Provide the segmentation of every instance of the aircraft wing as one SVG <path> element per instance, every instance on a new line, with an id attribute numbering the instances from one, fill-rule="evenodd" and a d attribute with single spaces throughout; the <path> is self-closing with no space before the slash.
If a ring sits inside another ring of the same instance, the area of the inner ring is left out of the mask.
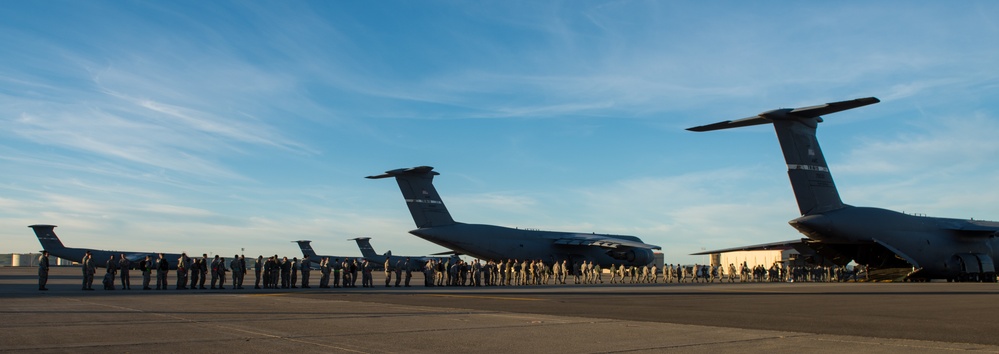
<path id="1" fill-rule="evenodd" d="M 641 242 L 600 235 L 574 234 L 572 235 L 565 235 L 555 240 L 554 244 L 558 245 L 575 246 L 594 246 L 611 249 L 626 248 L 661 249 L 660 246 L 648 244 Z"/>
<path id="2" fill-rule="evenodd" d="M 150 253 L 126 253 L 126 259 L 133 263 L 137 263 L 145 259 L 146 256 L 150 256 L 153 260 L 154 259 L 158 258 L 158 255 Z"/>
<path id="3" fill-rule="evenodd" d="M 967 221 L 969 222 L 956 223 L 952 223 L 943 226 L 943 228 L 951 231 L 960 236 L 969 237 L 992 237 L 999 236 L 999 223 L 979 221 Z"/>
<path id="4" fill-rule="evenodd" d="M 753 245 L 723 249 L 707 251 L 697 253 L 693 253 L 690 255 L 706 255 L 710 254 L 731 252 L 738 251 L 768 250 L 787 249 L 793 248 L 797 249 L 805 244 L 800 238 L 795 240 L 792 240 L 768 243 L 764 244 Z"/>

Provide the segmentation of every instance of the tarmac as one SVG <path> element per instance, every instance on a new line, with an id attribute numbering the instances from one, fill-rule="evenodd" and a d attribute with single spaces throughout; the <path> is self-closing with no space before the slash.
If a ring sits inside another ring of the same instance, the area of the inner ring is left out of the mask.
<path id="1" fill-rule="evenodd" d="M 602 353 L 687 352 L 930 353 L 966 351 L 999 353 L 996 317 L 999 311 L 999 283 L 834 283 L 616 284 L 462 288 L 422 286 L 422 276 L 414 276 L 414 287 L 384 288 L 384 277 L 375 276 L 375 288 L 327 289 L 251 289 L 237 290 L 172 290 L 175 278 L 170 274 L 171 291 L 141 291 L 141 277 L 133 273 L 133 290 L 80 291 L 80 268 L 52 268 L 47 292 L 37 291 L 37 268 L 0 268 L 0 352 L 267 352 L 404 353 L 507 352 Z"/>

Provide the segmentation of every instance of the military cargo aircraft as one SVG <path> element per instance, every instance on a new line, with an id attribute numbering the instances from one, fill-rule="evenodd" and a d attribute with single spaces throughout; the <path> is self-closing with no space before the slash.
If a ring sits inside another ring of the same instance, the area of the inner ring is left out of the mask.
<path id="1" fill-rule="evenodd" d="M 347 259 L 356 259 L 360 260 L 363 257 L 355 256 L 345 256 L 323 255 L 319 255 L 315 252 L 311 246 L 311 240 L 300 240 L 296 241 L 292 241 L 298 244 L 304 256 L 309 256 L 310 262 L 318 266 L 323 258 L 327 258 L 331 261 L 339 261 L 341 262 Z"/>
<path id="2" fill-rule="evenodd" d="M 994 260 L 999 254 L 999 222 L 932 217 L 913 215 L 873 207 L 857 207 L 845 204 L 841 200 L 816 137 L 817 124 L 824 121 L 820 116 L 881 102 L 876 98 L 870 97 L 807 107 L 771 110 L 752 117 L 689 128 L 690 131 L 700 132 L 765 124 L 774 126 L 788 169 L 788 174 L 801 216 L 788 223 L 808 238 L 798 240 L 696 253 L 705 254 L 736 250 L 760 249 L 785 244 L 818 255 L 841 266 L 851 261 L 868 266 L 871 273 L 875 269 L 907 269 L 904 279 L 916 281 L 932 279 L 997 281 Z"/>
<path id="3" fill-rule="evenodd" d="M 451 252 L 446 252 L 438 257 L 430 256 L 414 256 L 392 255 L 391 250 L 381 255 L 377 254 L 370 243 L 370 237 L 357 237 L 359 238 L 349 239 L 355 241 L 364 258 L 371 262 L 384 266 L 387 257 L 391 257 L 396 262 L 408 259 L 413 263 L 415 269 L 421 268 L 429 261 L 434 259 L 445 262 L 450 261 L 450 264 L 454 264 L 460 259 L 458 255 Z"/>
<path id="4" fill-rule="evenodd" d="M 106 267 L 106 263 L 112 255 L 117 261 L 123 253 L 134 267 L 138 267 L 138 263 L 148 255 L 154 263 L 159 257 L 159 252 L 145 252 L 102 250 L 85 248 L 75 248 L 65 247 L 54 231 L 55 225 L 30 225 L 29 227 L 33 229 L 43 248 L 52 255 L 75 262 L 81 262 L 86 252 L 90 250 L 94 262 L 97 267 Z M 176 269 L 177 263 L 182 254 L 164 253 L 164 256 L 170 265 L 170 269 Z M 193 258 L 193 255 L 187 255 Z"/>
<path id="5" fill-rule="evenodd" d="M 429 165 L 388 171 L 380 175 L 365 177 L 371 179 L 395 177 L 417 227 L 409 233 L 459 253 L 486 260 L 513 259 L 530 259 L 551 262 L 567 260 L 572 264 L 587 260 L 606 266 L 613 264 L 634 266 L 650 264 L 654 259 L 653 250 L 662 247 L 645 243 L 637 237 L 633 236 L 530 230 L 478 224 L 467 224 L 454 221 L 440 197 L 432 182 L 437 173 Z"/>

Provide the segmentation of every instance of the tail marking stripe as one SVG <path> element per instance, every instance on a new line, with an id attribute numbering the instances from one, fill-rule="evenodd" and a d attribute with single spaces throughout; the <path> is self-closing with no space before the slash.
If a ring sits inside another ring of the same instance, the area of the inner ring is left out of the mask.
<path id="1" fill-rule="evenodd" d="M 828 168 L 823 166 L 807 165 L 791 164 L 787 164 L 788 170 L 803 170 L 814 171 L 829 172 Z"/>

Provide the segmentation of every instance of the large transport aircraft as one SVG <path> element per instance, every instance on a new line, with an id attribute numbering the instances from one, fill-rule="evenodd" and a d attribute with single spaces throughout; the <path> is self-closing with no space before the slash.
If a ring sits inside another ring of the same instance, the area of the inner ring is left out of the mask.
<path id="1" fill-rule="evenodd" d="M 409 233 L 459 253 L 486 260 L 497 260 L 502 259 L 541 260 L 548 263 L 567 260 L 572 264 L 585 260 L 593 261 L 603 266 L 614 264 L 634 266 L 650 264 L 654 259 L 653 251 L 662 247 L 645 243 L 637 237 L 631 236 L 530 230 L 478 224 L 467 224 L 454 221 L 441 199 L 432 182 L 437 173 L 429 165 L 388 171 L 381 175 L 365 177 L 370 179 L 395 178 L 412 215 L 417 228 Z"/>
<path id="2" fill-rule="evenodd" d="M 312 240 L 300 240 L 296 241 L 292 241 L 298 244 L 304 256 L 309 256 L 310 262 L 318 266 L 323 258 L 328 258 L 332 261 L 337 260 L 341 262 L 347 259 L 356 259 L 360 260 L 364 257 L 356 256 L 346 256 L 324 255 L 318 255 L 314 250 L 311 245 Z"/>
<path id="3" fill-rule="evenodd" d="M 416 269 L 421 268 L 428 260 L 435 259 L 445 261 L 450 260 L 452 265 L 460 258 L 452 252 L 447 252 L 445 256 L 436 257 L 432 256 L 406 256 L 394 255 L 389 251 L 382 255 L 376 253 L 370 243 L 370 237 L 360 237 L 349 240 L 356 242 L 363 256 L 346 256 L 318 255 L 311 246 L 311 240 L 301 240 L 295 241 L 299 246 L 304 256 L 308 255 L 312 264 L 319 265 L 322 258 L 327 258 L 332 261 L 338 260 L 341 262 L 346 259 L 355 259 L 360 260 L 365 259 L 373 264 L 373 269 L 379 270 L 383 269 L 386 257 L 391 257 L 396 260 L 404 260 L 408 258 L 415 263 Z"/>
<path id="4" fill-rule="evenodd" d="M 123 253 L 134 267 L 138 267 L 138 263 L 148 255 L 154 263 L 159 257 L 159 252 L 146 252 L 103 250 L 84 248 L 77 248 L 65 247 L 54 231 L 55 225 L 30 225 L 36 235 L 44 250 L 57 257 L 79 263 L 81 262 L 86 252 L 90 250 L 94 262 L 97 267 L 106 267 L 106 263 L 112 255 L 118 261 Z M 168 253 L 163 253 L 170 266 L 170 269 L 176 269 L 177 263 L 182 254 Z M 188 256 L 193 258 L 192 254 Z"/>
<path id="5" fill-rule="evenodd" d="M 364 258 L 369 261 L 383 266 L 387 258 L 390 257 L 393 259 L 393 265 L 399 261 L 408 259 L 416 265 L 413 269 L 421 268 L 430 260 L 437 260 L 447 262 L 454 265 L 460 259 L 458 255 L 453 252 L 447 252 L 437 257 L 431 256 L 416 256 L 394 255 L 390 250 L 380 255 L 374 250 L 370 243 L 370 237 L 357 237 L 359 238 L 349 239 L 355 241 Z"/>
<path id="6" fill-rule="evenodd" d="M 763 249 L 789 245 L 806 255 L 816 255 L 835 264 L 844 265 L 851 261 L 868 266 L 870 274 L 877 270 L 901 270 L 905 280 L 920 281 L 931 279 L 944 279 L 959 281 L 996 281 L 994 260 L 999 254 L 999 222 L 932 217 L 906 214 L 878 208 L 845 205 L 841 200 L 816 137 L 817 124 L 824 121 L 820 116 L 881 102 L 876 98 L 870 97 L 807 107 L 767 111 L 753 117 L 689 128 L 690 131 L 700 132 L 764 124 L 773 124 L 788 168 L 788 174 L 801 216 L 788 223 L 808 238 L 804 239 L 696 253 L 696 255 L 742 250 Z"/>

